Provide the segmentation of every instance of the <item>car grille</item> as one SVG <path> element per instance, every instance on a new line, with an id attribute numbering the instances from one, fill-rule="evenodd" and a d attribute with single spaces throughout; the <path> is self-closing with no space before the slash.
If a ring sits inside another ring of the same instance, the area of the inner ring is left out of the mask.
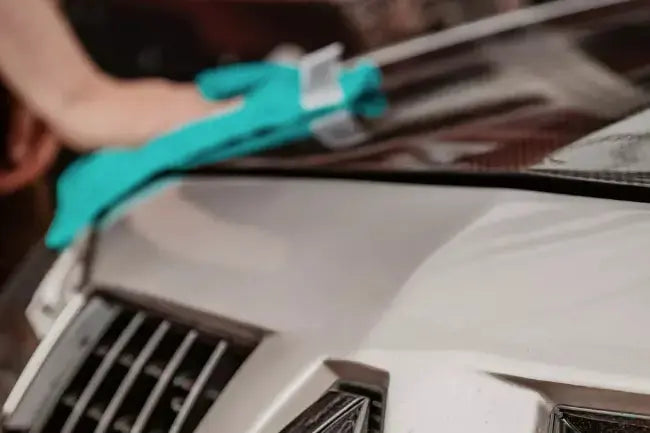
<path id="1" fill-rule="evenodd" d="M 119 311 L 76 372 L 55 405 L 42 430 L 46 433 L 110 432 L 115 433 L 148 433 L 159 432 L 184 433 L 193 431 L 212 404 L 253 349 L 249 346 L 240 345 L 224 337 L 211 335 L 175 322 L 156 314 L 146 312 L 126 305 L 117 304 Z"/>
<path id="2" fill-rule="evenodd" d="M 313 404 L 304 411 L 294 420 L 281 431 L 281 433 L 328 433 L 343 432 L 366 433 L 381 433 L 383 429 L 385 402 L 385 394 L 380 389 L 346 381 L 338 381 Z"/>
<path id="3" fill-rule="evenodd" d="M 650 417 L 643 415 L 631 414 L 600 410 L 587 409 L 562 406 L 557 406 L 553 412 L 550 425 L 549 433 L 646 433 L 650 431 Z"/>
<path id="4" fill-rule="evenodd" d="M 371 387 L 367 387 L 362 385 L 344 381 L 341 381 L 336 384 L 334 388 L 340 392 L 344 392 L 363 397 L 368 399 L 369 403 L 368 429 L 368 433 L 381 433 L 383 429 L 383 425 L 385 404 L 385 398 L 384 393 L 377 389 Z"/>

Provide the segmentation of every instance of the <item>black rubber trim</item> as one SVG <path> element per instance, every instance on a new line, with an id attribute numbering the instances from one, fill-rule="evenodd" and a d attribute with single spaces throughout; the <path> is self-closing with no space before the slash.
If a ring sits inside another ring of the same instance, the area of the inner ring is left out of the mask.
<path id="1" fill-rule="evenodd" d="M 461 186 L 479 188 L 498 188 L 533 191 L 565 195 L 635 202 L 650 203 L 650 187 L 630 184 L 620 184 L 586 179 L 566 178 L 535 173 L 499 172 L 482 173 L 450 171 L 422 172 L 408 171 L 363 171 L 308 169 L 244 169 L 200 168 L 187 171 L 177 170 L 158 173 L 125 193 L 100 213 L 96 220 L 103 218 L 115 205 L 132 196 L 153 182 L 167 177 L 192 176 L 223 178 L 234 177 L 255 177 L 295 179 L 324 179 L 406 184 L 446 186 Z M 96 239 L 93 236 L 85 262 L 88 266 L 92 265 Z M 93 271 L 89 266 L 86 275 Z"/>
<path id="2" fill-rule="evenodd" d="M 408 184 L 448 186 L 459 186 L 489 188 L 499 188 L 534 191 L 566 195 L 648 203 L 650 203 L 650 187 L 628 184 L 610 183 L 585 179 L 565 178 L 535 173 L 497 172 L 491 173 L 451 172 L 447 171 L 431 172 L 413 172 L 403 171 L 399 172 L 324 170 L 262 169 L 252 169 L 240 170 L 202 168 L 185 173 L 184 175 L 226 177 L 268 177 L 322 179 L 353 180 Z"/>

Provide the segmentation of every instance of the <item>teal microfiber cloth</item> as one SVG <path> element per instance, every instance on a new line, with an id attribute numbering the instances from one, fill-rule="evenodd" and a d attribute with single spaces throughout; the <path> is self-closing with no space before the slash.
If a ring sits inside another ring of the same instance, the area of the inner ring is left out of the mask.
<path id="1" fill-rule="evenodd" d="M 57 211 L 46 237 L 47 247 L 58 249 L 67 246 L 79 232 L 92 225 L 105 211 L 118 206 L 143 187 L 156 175 L 166 171 L 187 169 L 265 150 L 307 138 L 312 135 L 310 123 L 323 116 L 342 109 L 363 117 L 378 117 L 385 111 L 387 104 L 380 91 L 381 73 L 371 62 L 360 61 L 355 67 L 342 69 L 338 78 L 344 96 L 339 102 L 314 109 L 304 109 L 300 103 L 300 71 L 293 66 L 264 62 L 240 64 L 204 71 L 198 75 L 196 82 L 204 97 L 214 100 L 243 95 L 243 105 L 234 111 L 201 119 L 156 138 L 136 149 L 114 148 L 99 151 L 81 158 L 67 168 L 57 182 Z"/>

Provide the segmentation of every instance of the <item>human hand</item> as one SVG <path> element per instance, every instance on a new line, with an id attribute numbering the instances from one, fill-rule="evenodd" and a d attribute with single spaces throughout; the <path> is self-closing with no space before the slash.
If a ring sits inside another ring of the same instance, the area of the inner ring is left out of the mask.
<path id="1" fill-rule="evenodd" d="M 22 104 L 14 103 L 12 109 L 7 144 L 7 159 L 11 169 L 0 169 L 0 194 L 10 193 L 27 185 L 44 174 L 54 161 L 61 146 L 66 146 L 76 151 L 85 152 L 112 146 L 137 146 L 191 121 L 236 108 L 240 100 L 211 101 L 204 99 L 193 83 L 175 83 L 161 79 L 146 79 L 127 81 L 109 79 L 94 82 L 92 86 L 80 88 L 79 97 L 64 101 L 61 107 L 47 122 L 41 120 Z"/>
<path id="2" fill-rule="evenodd" d="M 58 134 L 63 137 L 68 145 L 78 151 L 86 151 L 108 146 L 137 146 L 187 123 L 214 114 L 231 110 L 239 105 L 240 99 L 234 99 L 219 101 L 210 101 L 203 98 L 194 83 L 177 83 L 162 79 L 117 80 L 106 78 L 92 84 L 79 93 L 77 98 L 67 102 L 53 120 L 53 125 Z"/>

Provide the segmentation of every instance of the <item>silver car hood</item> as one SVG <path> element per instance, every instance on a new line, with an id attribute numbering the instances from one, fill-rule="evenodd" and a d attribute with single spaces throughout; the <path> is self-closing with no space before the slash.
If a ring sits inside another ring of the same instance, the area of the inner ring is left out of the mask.
<path id="1" fill-rule="evenodd" d="M 329 386 L 324 361 L 332 359 L 355 361 L 387 371 L 391 375 L 384 432 L 424 432 L 433 429 L 450 432 L 534 432 L 547 425 L 552 405 L 563 404 L 648 412 L 650 384 L 647 362 L 650 351 L 646 330 L 650 328 L 647 252 L 650 241 L 650 208 L 643 204 L 521 191 L 396 184 L 363 181 L 208 177 L 177 181 L 112 218 L 112 223 L 99 234 L 90 280 L 93 286 L 113 287 L 136 296 L 143 295 L 268 330 L 269 334 L 244 364 L 196 431 L 278 432 Z"/>

